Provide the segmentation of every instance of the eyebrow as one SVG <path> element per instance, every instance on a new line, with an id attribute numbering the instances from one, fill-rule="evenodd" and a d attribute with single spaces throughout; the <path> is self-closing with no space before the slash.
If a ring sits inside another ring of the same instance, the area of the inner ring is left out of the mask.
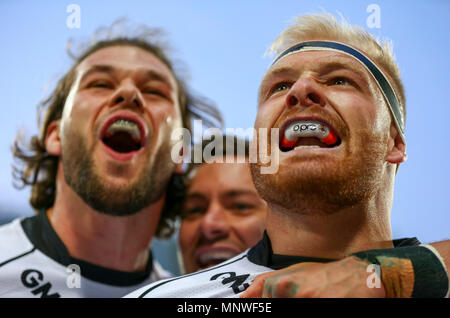
<path id="1" fill-rule="evenodd" d="M 362 79 L 366 79 L 369 74 L 363 65 L 359 64 L 359 62 L 354 63 L 347 60 L 338 59 L 330 62 L 319 68 L 322 72 L 329 73 L 333 71 L 344 69 L 345 70 L 349 70 L 355 73 L 361 77 Z"/>
<path id="2" fill-rule="evenodd" d="M 232 198 L 244 195 L 249 195 L 256 196 L 257 198 L 257 193 L 254 191 L 242 189 L 243 190 L 233 190 L 227 191 L 224 195 L 225 197 Z"/>
<path id="3" fill-rule="evenodd" d="M 81 80 L 82 80 L 88 76 L 93 73 L 99 72 L 104 73 L 112 73 L 115 71 L 114 67 L 113 67 L 109 65 L 94 65 L 85 72 L 82 76 Z"/>
<path id="4" fill-rule="evenodd" d="M 258 106 L 262 97 L 263 90 L 266 91 L 266 85 L 267 87 L 269 81 L 273 78 L 279 76 L 292 74 L 297 72 L 293 69 L 293 68 L 285 66 L 281 67 L 279 67 L 268 71 L 270 72 L 266 73 L 262 80 L 258 90 Z"/>
<path id="5" fill-rule="evenodd" d="M 82 80 L 91 74 L 97 72 L 111 74 L 119 70 L 111 65 L 97 64 L 98 65 L 94 65 L 87 71 L 82 75 Z M 169 79 L 166 75 L 161 73 L 154 70 L 145 70 L 145 75 L 148 80 L 154 80 L 165 83 L 167 85 L 172 89 L 173 89 L 173 85 L 171 83 Z"/>
<path id="6" fill-rule="evenodd" d="M 291 67 L 285 66 L 281 67 L 280 67 L 270 70 L 269 71 L 263 78 L 260 85 L 261 89 L 271 78 L 278 76 L 285 75 L 292 75 L 297 74 L 297 71 Z"/>
<path id="7" fill-rule="evenodd" d="M 159 72 L 152 70 L 148 70 L 147 72 L 146 70 L 146 75 L 149 79 L 158 81 L 163 82 L 168 85 L 171 89 L 173 89 L 172 85 L 168 77 L 165 75 Z"/>
<path id="8" fill-rule="evenodd" d="M 244 189 L 241 189 L 237 190 L 233 190 L 227 191 L 223 194 L 221 196 L 228 198 L 232 198 L 244 195 L 251 195 L 257 197 L 258 197 L 257 193 L 254 191 Z M 187 195 L 186 200 L 196 200 L 194 199 L 201 200 L 208 200 L 208 197 L 203 194 L 200 192 L 194 192 Z"/>
<path id="9" fill-rule="evenodd" d="M 209 199 L 206 196 L 199 192 L 194 192 L 192 193 L 188 193 L 186 197 L 185 201 L 191 200 L 195 200 L 195 199 L 199 200 L 203 200 L 207 201 Z"/>

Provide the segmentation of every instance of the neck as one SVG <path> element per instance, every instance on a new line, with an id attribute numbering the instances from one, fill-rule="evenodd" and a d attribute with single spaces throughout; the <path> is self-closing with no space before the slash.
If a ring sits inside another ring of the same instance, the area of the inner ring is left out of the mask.
<path id="1" fill-rule="evenodd" d="M 57 184 L 56 198 L 53 208 L 47 212 L 52 226 L 65 245 L 72 257 L 111 269 L 129 272 L 141 271 L 145 269 L 149 256 L 149 246 L 158 224 L 164 201 L 164 197 L 158 201 L 131 216 L 113 216 L 104 214 L 94 210 L 83 201 L 60 177 Z"/>
<path id="2" fill-rule="evenodd" d="M 267 233 L 271 241 L 273 253 L 278 254 L 323 258 L 340 259 L 351 253 L 364 250 L 393 247 L 389 217 L 392 195 L 377 195 L 370 200 L 350 207 L 340 207 L 320 204 L 316 201 L 304 200 L 302 205 L 288 210 L 280 206 L 270 204 L 266 222 Z"/>

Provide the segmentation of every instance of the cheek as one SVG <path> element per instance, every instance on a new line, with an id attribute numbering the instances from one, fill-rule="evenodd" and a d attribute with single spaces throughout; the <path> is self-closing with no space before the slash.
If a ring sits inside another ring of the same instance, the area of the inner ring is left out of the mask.
<path id="1" fill-rule="evenodd" d="M 93 126 L 100 110 L 101 109 L 103 100 L 98 98 L 95 98 L 91 96 L 86 96 L 86 94 L 79 93 L 72 98 L 71 99 L 70 95 L 65 105 L 63 117 L 63 120 L 67 122 L 76 123 L 78 132 L 82 130 L 84 131 L 94 127 Z"/>
<path id="2" fill-rule="evenodd" d="M 183 126 L 181 116 L 173 111 L 170 111 L 167 107 L 161 108 L 159 109 L 154 109 L 150 111 L 150 120 L 156 134 L 158 135 L 161 142 L 166 141 L 164 142 L 169 142 L 171 139 L 171 135 L 174 130 L 178 128 L 182 128 Z"/>
<path id="3" fill-rule="evenodd" d="M 264 119 L 263 112 L 260 108 L 257 113 L 257 115 L 254 123 L 254 127 L 258 132 L 258 129 L 266 126 L 265 122 L 264 124 Z"/>
<path id="4" fill-rule="evenodd" d="M 259 150 L 267 154 L 271 153 L 271 147 L 276 144 L 272 144 L 272 133 L 277 131 L 272 132 L 272 128 L 274 128 L 282 112 L 282 108 L 277 108 L 276 105 L 271 105 L 267 104 L 262 106 L 258 110 L 257 115 L 254 126 L 255 132 L 255 138 L 252 139 L 252 145 L 256 147 L 255 149 L 259 149 L 259 145 L 260 146 L 268 148 L 264 150 Z M 278 140 L 273 141 L 278 145 Z M 275 133 L 274 137 L 277 136 Z"/>
<path id="5" fill-rule="evenodd" d="M 199 222 L 183 221 L 181 227 L 180 225 L 179 238 L 179 242 L 181 250 L 183 254 L 189 253 L 189 251 L 193 251 L 195 247 L 199 234 Z"/>
<path id="6" fill-rule="evenodd" d="M 100 110 L 107 102 L 109 98 L 108 96 L 99 94 L 92 94 L 87 91 L 83 90 L 76 93 L 72 100 L 70 95 L 66 104 L 71 103 L 73 109 L 78 109 L 82 112 L 94 113 Z"/>
<path id="7" fill-rule="evenodd" d="M 247 248 L 248 248 L 254 245 L 262 238 L 265 227 L 263 218 L 255 215 L 256 216 L 249 217 L 244 221 L 237 223 L 235 228 L 239 236 Z"/>
<path id="8" fill-rule="evenodd" d="M 259 105 L 255 122 L 255 129 L 262 128 L 269 128 L 273 127 L 283 110 L 283 104 L 281 100 L 276 99 L 276 100 Z"/>
<path id="9" fill-rule="evenodd" d="M 337 93 L 328 95 L 330 102 L 351 130 L 366 129 L 372 130 L 377 128 L 379 121 L 378 119 L 379 115 L 377 108 L 378 101 L 371 99 L 368 100 L 367 97 L 354 94 L 349 94 Z"/>
<path id="10" fill-rule="evenodd" d="M 363 108 L 355 112 L 354 121 L 356 121 L 355 125 L 359 124 L 360 128 L 370 131 L 375 134 L 383 134 L 387 131 L 389 131 L 390 123 L 391 122 L 389 113 L 384 109 L 386 105 L 382 102 L 380 102 L 378 108 L 376 104 L 368 104 L 363 105 Z"/>
<path id="11" fill-rule="evenodd" d="M 389 132 L 392 121 L 390 112 L 388 106 L 382 97 L 377 104 L 378 105 L 379 105 L 378 109 L 374 110 L 372 115 L 374 119 L 374 127 L 377 131 L 384 132 Z"/>

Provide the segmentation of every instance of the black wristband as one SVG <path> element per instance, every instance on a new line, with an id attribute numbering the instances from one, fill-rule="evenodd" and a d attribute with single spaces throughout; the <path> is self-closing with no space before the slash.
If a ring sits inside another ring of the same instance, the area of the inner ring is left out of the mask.
<path id="1" fill-rule="evenodd" d="M 420 246 L 408 246 L 406 247 L 400 247 L 396 248 L 371 250 L 358 252 L 350 255 L 355 256 L 372 264 L 380 265 L 383 270 L 383 265 L 379 260 L 385 257 L 404 259 L 409 259 L 412 263 L 414 271 L 414 288 L 411 296 L 414 298 L 439 298 L 446 297 L 449 290 L 449 279 L 444 265 L 440 258 L 439 254 L 432 247 Z"/>

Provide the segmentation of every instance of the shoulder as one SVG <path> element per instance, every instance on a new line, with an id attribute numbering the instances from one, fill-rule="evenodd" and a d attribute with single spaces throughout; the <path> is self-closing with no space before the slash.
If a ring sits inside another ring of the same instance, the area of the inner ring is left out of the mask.
<path id="1" fill-rule="evenodd" d="M 236 297 L 248 287 L 256 276 L 264 272 L 270 271 L 272 269 L 257 265 L 249 261 L 247 255 L 247 251 L 225 262 L 204 270 L 189 274 L 173 278 L 160 281 L 141 288 L 126 296 L 128 298 L 210 298 L 212 297 L 217 298 Z"/>
<path id="2" fill-rule="evenodd" d="M 32 251 L 34 247 L 32 243 L 28 239 L 25 234 L 22 228 L 21 223 L 23 219 L 19 218 L 14 220 L 11 222 L 4 225 L 0 226 L 0 265 L 21 255 Z"/>
<path id="3" fill-rule="evenodd" d="M 152 270 L 152 271 L 150 275 L 151 282 L 157 281 L 174 277 L 174 275 L 170 272 L 164 269 L 158 261 L 154 260 L 153 259 Z"/>

